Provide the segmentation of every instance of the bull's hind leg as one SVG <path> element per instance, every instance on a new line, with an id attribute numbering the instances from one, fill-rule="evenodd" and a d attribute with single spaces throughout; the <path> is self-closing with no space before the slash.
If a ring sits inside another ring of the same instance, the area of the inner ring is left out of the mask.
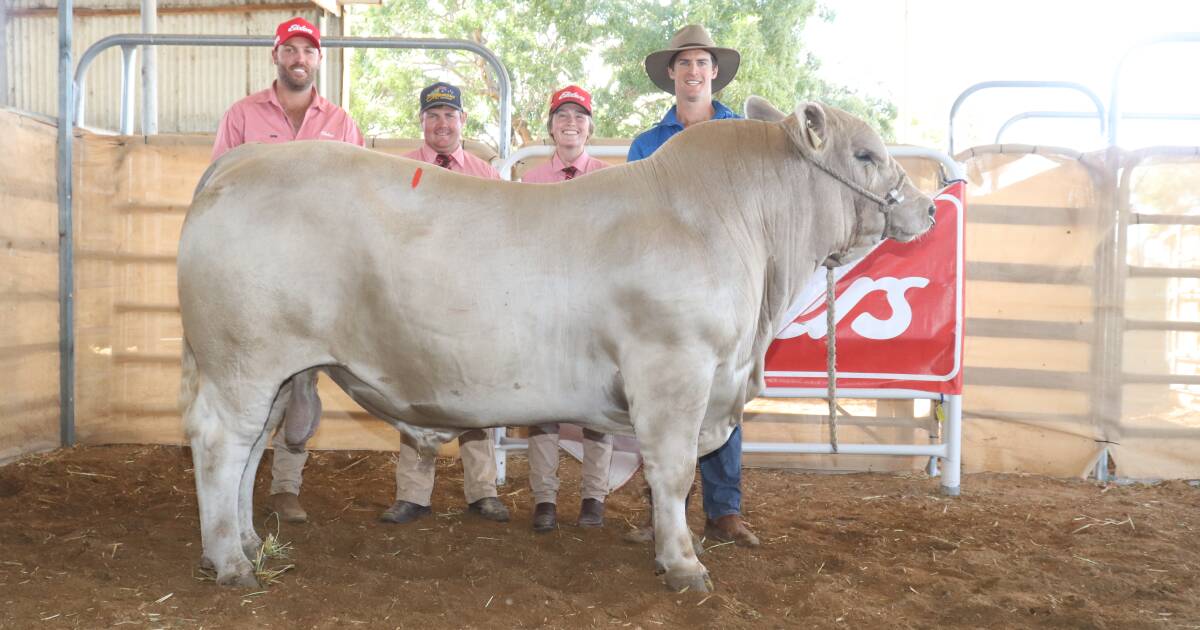
<path id="1" fill-rule="evenodd" d="M 239 506 L 243 477 L 254 472 L 247 469 L 255 441 L 263 432 L 271 397 L 258 395 L 259 402 L 245 402 L 252 390 L 249 386 L 238 387 L 243 398 L 238 405 L 227 403 L 210 381 L 201 385 L 195 398 L 185 411 L 185 422 L 192 450 L 202 537 L 203 559 L 217 571 L 217 584 L 247 587 L 258 586 L 252 565 L 243 549 Z"/>
<path id="2" fill-rule="evenodd" d="M 262 544 L 262 540 L 255 530 L 253 511 L 253 491 L 257 470 L 268 442 L 280 423 L 289 405 L 290 395 L 293 388 L 292 382 L 288 381 L 280 389 L 274 400 L 262 431 L 254 441 L 246 468 L 241 480 L 238 507 L 240 526 L 240 537 L 243 549 L 248 558 L 253 558 Z M 310 378 L 316 378 L 314 373 Z"/>
<path id="3" fill-rule="evenodd" d="M 652 505 L 657 566 L 664 570 L 668 588 L 706 592 L 712 588 L 706 568 L 697 558 L 686 521 L 685 500 L 694 479 L 699 429 L 707 406 L 712 374 L 703 360 L 690 362 L 676 354 L 669 365 L 655 363 L 634 371 L 623 365 L 632 421 L 644 461 L 644 474 L 653 496 Z M 681 373 L 680 366 L 696 366 L 691 373 Z"/>

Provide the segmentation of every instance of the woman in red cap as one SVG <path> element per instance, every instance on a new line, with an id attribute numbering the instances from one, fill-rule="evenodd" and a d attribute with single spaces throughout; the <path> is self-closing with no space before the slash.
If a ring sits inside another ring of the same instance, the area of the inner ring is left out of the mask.
<path id="1" fill-rule="evenodd" d="M 573 84 L 555 92 L 551 97 L 547 129 L 556 149 L 550 160 L 526 172 L 522 178 L 525 183 L 555 183 L 569 180 L 610 165 L 588 155 L 584 147 L 596 130 L 592 118 L 591 95 L 585 90 Z M 528 459 L 530 470 L 529 478 L 535 504 L 532 526 L 535 532 L 549 532 L 557 527 L 556 502 L 559 481 L 557 475 L 558 462 L 559 423 L 530 427 Z M 583 464 L 581 474 L 581 506 L 578 525 L 582 527 L 599 527 L 603 525 L 604 502 L 609 490 L 609 468 L 612 457 L 612 436 L 584 428 L 583 433 Z"/>
<path id="2" fill-rule="evenodd" d="M 587 91 L 575 85 L 570 85 L 555 92 L 551 97 L 547 129 L 556 149 L 549 161 L 526 172 L 521 179 L 526 183 L 554 183 L 564 181 L 609 166 L 604 162 L 586 154 L 585 145 L 594 133 L 595 126 L 592 117 L 591 96 Z"/>

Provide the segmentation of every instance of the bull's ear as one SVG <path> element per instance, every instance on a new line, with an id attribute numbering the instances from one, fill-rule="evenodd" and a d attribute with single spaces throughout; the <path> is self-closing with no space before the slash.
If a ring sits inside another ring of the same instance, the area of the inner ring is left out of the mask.
<path id="1" fill-rule="evenodd" d="M 783 119 L 787 115 L 780 111 L 764 98 L 752 95 L 746 100 L 744 108 L 745 114 L 747 118 L 769 122 L 778 122 Z"/>
<path id="2" fill-rule="evenodd" d="M 827 138 L 827 120 L 826 113 L 821 105 L 817 103 L 807 103 L 797 110 L 797 117 L 803 127 L 803 132 L 801 136 L 801 141 L 807 144 L 809 148 L 815 151 L 820 151 Z"/>

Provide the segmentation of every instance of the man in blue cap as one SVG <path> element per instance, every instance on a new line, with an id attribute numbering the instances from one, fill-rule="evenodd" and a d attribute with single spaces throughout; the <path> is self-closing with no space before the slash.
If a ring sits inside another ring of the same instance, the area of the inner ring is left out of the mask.
<path id="1" fill-rule="evenodd" d="M 419 113 L 424 141 L 423 146 L 403 156 L 438 166 L 451 171 L 487 179 L 500 179 L 497 171 L 488 163 L 464 149 L 461 134 L 467 116 L 464 109 L 461 90 L 457 86 L 437 81 L 423 89 L 419 97 Z M 463 466 L 463 486 L 469 512 L 491 521 L 508 522 L 510 515 L 507 508 L 498 497 L 496 486 L 497 474 L 492 429 L 473 429 L 462 433 L 458 438 L 460 456 Z M 379 517 L 386 522 L 405 524 L 430 515 L 436 468 L 434 458 L 421 456 L 417 449 L 403 435 L 397 454 L 396 477 L 397 486 L 396 501 Z"/>

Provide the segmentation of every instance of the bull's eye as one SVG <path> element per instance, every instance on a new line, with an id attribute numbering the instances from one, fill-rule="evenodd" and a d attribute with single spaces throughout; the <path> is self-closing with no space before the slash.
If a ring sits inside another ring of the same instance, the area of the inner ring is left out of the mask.
<path id="1" fill-rule="evenodd" d="M 875 159 L 874 155 L 870 151 L 866 150 L 860 150 L 855 152 L 854 157 L 859 161 L 865 163 L 873 163 Z"/>

